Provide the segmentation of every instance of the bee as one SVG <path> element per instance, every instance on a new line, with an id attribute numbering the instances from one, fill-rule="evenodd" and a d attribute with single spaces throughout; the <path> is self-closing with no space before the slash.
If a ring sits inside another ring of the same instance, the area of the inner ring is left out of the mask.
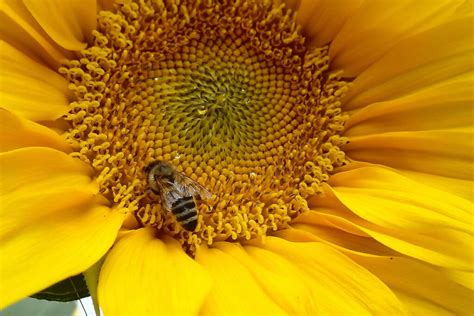
<path id="1" fill-rule="evenodd" d="M 194 231 L 198 222 L 198 217 L 196 199 L 210 199 L 213 195 L 201 185 L 178 171 L 174 166 L 167 162 L 156 160 L 146 166 L 144 170 L 146 177 L 148 188 L 157 195 L 161 197 L 161 204 L 164 209 L 172 213 L 183 228 L 189 231 Z"/>

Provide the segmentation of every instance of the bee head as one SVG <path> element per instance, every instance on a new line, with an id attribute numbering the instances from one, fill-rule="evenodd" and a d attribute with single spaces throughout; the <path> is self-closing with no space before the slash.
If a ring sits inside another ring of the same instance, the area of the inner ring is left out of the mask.
<path id="1" fill-rule="evenodd" d="M 152 167 L 150 163 L 149 165 L 147 165 L 144 167 L 143 167 L 142 171 L 146 174 L 147 174 L 151 171 Z"/>
<path id="2" fill-rule="evenodd" d="M 153 172 L 155 175 L 163 177 L 168 177 L 173 175 L 173 170 L 174 170 L 172 166 L 166 162 L 158 160 L 155 160 L 142 169 L 144 170 L 143 171 L 148 174 L 148 173 Z"/>

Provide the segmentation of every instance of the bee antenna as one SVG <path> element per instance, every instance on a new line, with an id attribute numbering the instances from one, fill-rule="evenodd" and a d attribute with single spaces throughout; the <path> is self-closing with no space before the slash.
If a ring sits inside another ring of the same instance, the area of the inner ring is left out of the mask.
<path id="1" fill-rule="evenodd" d="M 86 316 L 88 315 L 86 310 L 82 302 L 78 292 L 73 281 L 72 277 L 69 278 L 69 279 L 72 286 L 76 294 L 80 304 Z"/>

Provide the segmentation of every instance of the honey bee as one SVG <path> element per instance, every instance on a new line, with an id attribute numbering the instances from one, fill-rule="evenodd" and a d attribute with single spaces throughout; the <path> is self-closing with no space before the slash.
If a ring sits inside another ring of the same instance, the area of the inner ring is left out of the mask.
<path id="1" fill-rule="evenodd" d="M 156 160 L 147 165 L 144 169 L 146 176 L 148 188 L 157 195 L 161 197 L 161 204 L 164 209 L 172 213 L 183 228 L 189 231 L 195 231 L 198 221 L 198 217 L 196 201 L 198 198 L 207 200 L 211 198 L 212 194 L 203 187 L 203 186 L 176 170 L 174 166 L 164 161 Z"/>

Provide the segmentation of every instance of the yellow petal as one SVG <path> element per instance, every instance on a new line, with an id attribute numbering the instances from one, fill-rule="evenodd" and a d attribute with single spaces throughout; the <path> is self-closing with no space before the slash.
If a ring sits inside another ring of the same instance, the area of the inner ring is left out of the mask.
<path id="1" fill-rule="evenodd" d="M 420 260 L 442 267 L 453 269 L 465 270 L 472 269 L 473 255 L 472 243 L 473 245 L 472 235 L 458 231 L 450 229 L 441 228 L 431 232 L 431 234 L 425 233 L 423 234 L 419 233 L 405 232 L 397 230 L 384 229 L 372 227 L 365 230 L 380 242 L 402 253 Z"/>
<path id="2" fill-rule="evenodd" d="M 388 169 L 373 167 L 366 167 L 336 174 L 332 176 L 329 183 L 333 187 L 337 197 L 341 200 L 346 201 L 357 208 L 351 210 L 361 217 L 366 219 L 370 218 L 373 223 L 383 226 L 388 226 L 396 228 L 430 229 L 432 225 L 439 227 L 449 227 L 463 229 L 470 232 L 473 228 L 469 225 L 472 213 L 471 204 L 464 200 L 422 185 L 408 179 Z M 385 203 L 383 208 L 376 211 L 381 202 Z M 381 211 L 389 212 L 392 216 L 387 217 L 385 213 L 381 215 Z M 355 195 L 361 199 L 356 200 Z"/>
<path id="3" fill-rule="evenodd" d="M 53 89 L 65 95 L 70 93 L 67 80 L 57 72 L 57 69 L 52 69 L 48 67 L 41 61 L 36 60 L 31 56 L 8 43 L 4 41 L 0 40 L 0 68 L 7 76 L 14 75 L 19 75 L 23 77 L 28 77 L 47 84 Z M 4 90 L 8 90 L 5 87 Z"/>
<path id="4" fill-rule="evenodd" d="M 0 154 L 0 164 L 2 168 L 2 176 L 0 180 L 0 194 L 2 210 L 0 225 L 0 230 L 4 238 L 21 230 L 22 226 L 35 225 L 46 217 L 61 211 L 81 205 L 92 200 L 98 188 L 91 183 L 91 178 L 87 175 L 88 170 L 83 164 L 73 159 L 62 152 L 53 149 L 32 147 L 15 150 Z"/>
<path id="5" fill-rule="evenodd" d="M 466 314 L 474 309 L 471 298 L 472 273 L 437 268 L 403 256 L 396 252 L 381 250 L 380 246 L 372 247 L 377 243 L 374 239 L 371 246 L 366 240 L 358 252 L 358 247 L 351 247 L 358 244 L 351 238 L 342 244 L 338 242 L 334 243 L 334 238 L 327 239 L 327 234 L 316 226 L 307 224 L 296 224 L 297 229 L 282 230 L 276 233 L 278 237 L 297 242 L 308 242 L 321 240 L 336 247 L 349 257 L 375 275 L 393 291 L 407 309 L 415 315 L 423 315 Z M 345 234 L 343 234 L 337 238 L 340 242 Z M 467 283 L 471 287 L 465 287 Z M 332 233 L 334 237 L 337 232 Z"/>
<path id="6" fill-rule="evenodd" d="M 345 110 L 349 110 L 362 107 L 366 105 L 399 97 L 430 86 L 470 71 L 474 68 L 473 59 L 473 53 L 474 45 L 472 40 L 471 31 L 474 20 L 472 16 L 466 18 L 458 19 L 431 29 L 417 35 L 402 40 L 380 59 L 369 67 L 355 79 L 343 101 Z M 422 2 L 430 4 L 432 2 Z"/>
<path id="7" fill-rule="evenodd" d="M 24 4 L 32 15 L 50 37 L 60 46 L 66 49 L 78 51 L 85 48 L 87 40 L 91 35 L 92 30 L 96 27 L 96 0 L 69 0 L 66 2 L 62 0 L 34 1 L 36 0 L 23 0 Z"/>
<path id="8" fill-rule="evenodd" d="M 337 69 L 343 69 L 346 76 L 353 77 L 358 75 L 379 59 L 401 40 L 419 33 L 450 20 L 456 9 L 462 4 L 462 0 L 448 1 L 439 1 L 395 0 L 387 0 L 383 1 L 366 1 L 346 22 L 331 44 L 330 53 L 333 60 L 333 67 Z M 414 50 L 409 52 L 413 54 Z"/>
<path id="9" fill-rule="evenodd" d="M 57 69 L 58 67 L 65 58 L 72 56 L 66 51 L 61 48 L 51 41 L 47 35 L 38 24 L 25 6 L 22 1 L 10 0 L 5 0 L 0 3 L 0 19 L 3 23 L 0 23 L 0 40 L 8 43 L 40 62 L 45 62 L 53 69 Z"/>
<path id="10" fill-rule="evenodd" d="M 246 251 L 248 247 L 242 247 L 239 243 L 220 242 L 213 245 L 232 257 L 245 267 L 268 297 L 283 310 L 290 315 L 300 315 L 313 313 L 315 309 L 313 297 L 309 286 L 305 284 L 305 276 L 299 272 L 289 263 L 281 262 L 282 265 L 274 266 L 274 269 L 268 269 L 255 259 Z"/>
<path id="11" fill-rule="evenodd" d="M 472 128 L 460 128 L 458 129 L 403 132 L 393 132 L 348 138 L 350 142 L 345 148 L 346 156 L 356 160 L 385 165 L 397 169 L 416 171 L 442 176 L 468 180 L 472 178 L 472 165 L 474 149 Z"/>
<path id="12" fill-rule="evenodd" d="M 435 302 L 430 302 L 424 299 L 420 299 L 419 297 L 408 295 L 406 293 L 394 290 L 394 292 L 406 308 L 414 315 L 419 315 L 442 316 L 452 316 L 457 315 L 442 307 Z"/>
<path id="13" fill-rule="evenodd" d="M 472 248 L 472 207 L 471 203 L 445 192 L 441 192 L 437 190 L 412 181 L 387 169 L 371 167 L 366 167 L 339 173 L 331 177 L 330 182 L 337 197 L 356 217 L 347 212 L 341 215 L 382 243 L 402 253 L 436 265 L 458 269 L 471 269 L 474 252 L 465 250 Z"/>
<path id="14" fill-rule="evenodd" d="M 70 147 L 60 135 L 48 128 L 42 125 L 20 118 L 5 110 L 0 108 L 0 152 L 7 151 L 23 147 L 40 146 L 55 148 L 61 151 L 67 152 L 72 151 Z"/>
<path id="15" fill-rule="evenodd" d="M 97 5 L 97 10 L 100 11 L 106 10 L 111 11 L 113 10 L 114 0 L 98 0 Z"/>
<path id="16" fill-rule="evenodd" d="M 351 258 L 374 274 L 390 287 L 396 290 L 396 294 L 404 303 L 408 304 L 414 315 L 425 315 L 417 312 L 422 311 L 431 311 L 438 313 L 452 313 L 458 315 L 472 315 L 474 312 L 474 306 L 472 300 L 472 291 L 454 282 L 448 278 L 443 270 L 417 261 L 409 258 L 394 257 L 365 256 L 354 254 L 348 254 Z M 430 313 L 426 315 L 435 315 Z"/>
<path id="17" fill-rule="evenodd" d="M 469 271 L 451 270 L 447 270 L 446 275 L 452 280 L 469 289 L 474 292 L 474 272 L 473 270 Z"/>
<path id="18" fill-rule="evenodd" d="M 296 218 L 292 222 L 293 224 L 304 223 L 321 226 L 333 228 L 356 236 L 365 237 L 371 236 L 365 233 L 365 232 L 349 221 L 344 219 L 340 217 L 330 215 L 320 211 L 321 207 L 314 206 L 310 211 L 302 214 Z"/>
<path id="19" fill-rule="evenodd" d="M 251 314 L 262 314 L 277 315 L 284 314 L 283 310 L 268 296 L 248 269 L 241 263 L 230 255 L 223 251 L 215 248 L 210 249 L 203 247 L 197 252 L 196 261 L 202 265 L 209 273 L 213 281 L 213 286 L 206 300 L 201 313 L 205 315 L 240 314 L 240 315 Z"/>
<path id="20" fill-rule="evenodd" d="M 473 6 L 473 4 L 472 0 L 466 0 L 468 1 L 463 1 L 461 5 L 458 7 L 456 9 L 453 15 L 453 17 L 461 17 L 472 16 L 473 12 L 472 10 Z"/>
<path id="21" fill-rule="evenodd" d="M 399 173 L 418 182 L 432 187 L 445 192 L 456 195 L 471 202 L 474 202 L 474 195 L 472 191 L 473 185 L 471 178 L 467 180 L 461 179 L 455 179 L 450 177 L 446 177 L 434 175 L 427 173 L 403 170 L 398 170 Z"/>
<path id="22" fill-rule="evenodd" d="M 37 213 L 43 213 L 33 222 L 24 223 L 19 219 L 13 229 L 15 233 L 7 235 L 0 229 L 0 249 L 2 261 L 0 268 L 0 279 L 2 283 L 0 290 L 0 309 L 24 297 L 32 294 L 68 277 L 82 272 L 103 256 L 112 244 L 121 224 L 122 215 L 105 207 L 93 207 L 89 205 L 78 205 L 58 203 L 65 208 L 51 210 L 47 207 L 39 207 L 27 210 L 18 210 L 18 212 Z M 21 213 L 19 217 L 27 217 L 27 214 Z M 49 206 L 54 205 L 54 200 L 51 200 Z M 62 198 L 70 198 L 73 196 L 63 196 Z"/>
<path id="23" fill-rule="evenodd" d="M 54 120 L 65 114 L 68 110 L 68 106 L 69 102 L 64 91 L 58 90 L 43 79 L 37 78 L 29 74 L 29 71 L 23 71 L 10 67 L 2 67 L 0 70 L 0 77 L 1 83 L 0 98 L 1 102 L 0 106 L 21 117 L 33 120 Z M 32 67 L 31 72 L 40 67 Z"/>
<path id="24" fill-rule="evenodd" d="M 303 33 L 307 39 L 307 44 L 318 47 L 327 44 L 332 41 L 341 29 L 348 18 L 357 11 L 363 1 L 361 0 L 302 0 L 297 10 L 297 21 L 302 27 Z"/>
<path id="25" fill-rule="evenodd" d="M 397 131 L 410 131 L 467 127 L 472 125 L 472 107 L 473 101 L 474 71 L 451 78 L 440 83 L 395 99 L 368 105 L 351 115 L 345 126 L 344 135 L 350 137 Z"/>
<path id="26" fill-rule="evenodd" d="M 51 189 L 72 188 L 76 189 L 79 188 L 90 187 L 88 191 L 96 192 L 90 184 L 90 179 L 89 175 L 91 172 L 90 168 L 78 160 L 72 158 L 63 152 L 54 149 L 42 147 L 32 147 L 28 148 L 23 148 L 0 154 L 0 164 L 2 167 L 2 172 L 0 192 L 3 195 L 20 191 L 24 191 L 34 195 L 39 190 L 44 193 Z"/>
<path id="27" fill-rule="evenodd" d="M 153 228 L 145 228 L 136 231 L 132 231 L 120 239 L 107 256 L 100 274 L 98 290 L 99 303 L 105 315 L 180 315 L 197 314 L 210 287 L 210 278 L 198 264 L 185 254 L 180 245 L 176 240 L 166 237 L 162 239 L 157 237 Z"/>
<path id="28" fill-rule="evenodd" d="M 355 258 L 359 256 L 368 257 L 372 255 L 390 257 L 402 257 L 401 253 L 382 245 L 382 242 L 390 246 L 394 246 L 386 242 L 391 237 L 397 236 L 401 239 L 408 241 L 416 240 L 411 233 L 401 234 L 382 228 L 377 228 L 350 213 L 350 210 L 346 209 L 341 204 L 338 208 L 334 203 L 333 208 L 322 207 L 310 212 L 299 217 L 297 222 L 291 225 L 293 229 L 289 229 L 276 232 L 276 236 L 292 241 L 300 242 L 319 241 L 329 244 L 338 249 L 351 256 L 356 255 Z M 320 227 L 321 220 L 315 220 L 315 217 L 322 217 L 327 218 L 334 222 L 336 217 L 340 221 L 351 221 L 353 225 L 367 233 L 367 236 L 372 236 L 376 239 L 360 238 L 365 236 L 347 234 L 346 232 L 334 229 L 332 231 L 326 227 Z M 440 271 L 445 274 L 446 278 L 467 288 L 474 289 L 474 273 L 471 266 L 471 271 L 463 271 L 451 269 L 440 269 Z M 416 249 L 416 245 L 412 245 L 406 248 L 410 250 Z M 467 246 L 464 250 L 469 250 L 473 246 Z M 376 232 L 381 230 L 385 235 Z"/>
<path id="29" fill-rule="evenodd" d="M 363 237 L 350 234 L 337 229 L 311 224 L 296 223 L 291 226 L 295 229 L 310 233 L 314 236 L 313 240 L 323 242 L 332 246 L 340 250 L 344 250 L 348 252 L 354 252 L 377 255 L 395 255 L 399 253 L 378 242 L 371 237 Z M 279 234 L 276 236 L 284 237 L 284 235 Z"/>
<path id="30" fill-rule="evenodd" d="M 470 202 L 474 201 L 474 196 L 472 193 L 472 180 L 454 179 L 455 178 L 445 177 L 419 172 L 406 170 L 396 169 L 397 173 L 417 182 L 422 184 L 450 194 L 451 195 L 455 195 Z M 374 164 L 366 162 L 352 161 L 351 163 L 343 167 L 337 168 L 335 173 L 353 170 L 363 167 L 376 167 L 389 168 L 379 164 Z M 308 204 L 313 206 L 321 204 L 321 196 L 316 196 L 308 199 Z M 327 199 L 324 203 L 335 202 L 331 199 Z"/>
<path id="31" fill-rule="evenodd" d="M 278 260 L 273 260 L 267 253 L 266 260 L 262 255 L 262 249 L 257 251 L 255 247 L 249 247 L 247 251 L 255 258 L 260 258 L 261 262 L 266 261 L 266 267 L 271 270 L 274 265 L 280 265 L 279 261 L 286 260 L 291 263 L 306 276 L 307 283 L 310 287 L 316 309 L 313 313 L 327 315 L 357 315 L 374 314 L 401 315 L 405 314 L 404 309 L 393 293 L 379 280 L 366 270 L 332 247 L 318 242 L 290 242 L 278 237 L 267 237 L 265 243 L 261 248 L 277 254 Z"/>

